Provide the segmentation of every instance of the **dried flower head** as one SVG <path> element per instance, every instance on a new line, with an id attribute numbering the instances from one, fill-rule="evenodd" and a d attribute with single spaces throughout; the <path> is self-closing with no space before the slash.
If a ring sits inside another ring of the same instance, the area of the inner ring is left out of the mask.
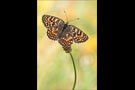
<path id="1" fill-rule="evenodd" d="M 72 51 L 71 46 L 67 47 L 63 47 L 63 48 L 66 53 L 70 53 Z"/>

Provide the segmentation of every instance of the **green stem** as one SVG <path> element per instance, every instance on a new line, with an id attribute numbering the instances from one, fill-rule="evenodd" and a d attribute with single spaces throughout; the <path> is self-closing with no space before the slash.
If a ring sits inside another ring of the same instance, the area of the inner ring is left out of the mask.
<path id="1" fill-rule="evenodd" d="M 76 85 L 76 80 L 77 76 L 75 63 L 73 57 L 71 53 L 70 54 L 72 61 L 74 69 L 74 73 L 75 77 L 74 84 L 72 90 L 74 90 Z"/>

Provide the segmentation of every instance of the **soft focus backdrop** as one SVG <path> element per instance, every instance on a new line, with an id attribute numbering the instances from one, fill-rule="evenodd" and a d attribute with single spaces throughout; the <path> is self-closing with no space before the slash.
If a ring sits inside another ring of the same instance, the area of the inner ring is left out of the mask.
<path id="1" fill-rule="evenodd" d="M 89 40 L 84 43 L 79 44 L 73 43 L 72 46 L 72 53 L 75 60 L 77 72 L 77 81 L 76 90 L 97 90 L 97 1 L 95 0 L 76 0 L 78 1 L 72 0 L 67 0 L 69 1 L 63 0 L 57 0 L 59 1 L 53 0 L 38 0 L 37 3 L 37 47 L 38 45 L 37 52 L 37 67 L 37 80 L 38 90 L 71 90 L 71 89 L 73 85 L 74 78 L 74 74 L 73 67 L 70 55 L 66 53 L 65 52 L 62 47 L 57 41 L 53 41 L 48 38 L 47 35 L 47 30 L 44 26 L 42 20 L 42 16 L 45 14 L 52 15 L 58 17 L 62 19 L 66 22 L 66 17 L 64 13 L 64 9 L 66 11 L 68 19 L 70 20 L 75 18 L 79 18 L 81 19 L 68 23 L 76 26 L 83 31 L 89 36 Z"/>

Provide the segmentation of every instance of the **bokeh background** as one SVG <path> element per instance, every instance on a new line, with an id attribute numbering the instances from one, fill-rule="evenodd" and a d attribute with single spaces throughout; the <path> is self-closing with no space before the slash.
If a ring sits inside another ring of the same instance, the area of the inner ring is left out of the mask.
<path id="1" fill-rule="evenodd" d="M 66 22 L 66 17 L 64 11 L 65 10 L 69 21 L 70 20 L 75 18 L 79 18 L 81 19 L 68 23 L 76 26 L 83 31 L 89 36 L 89 40 L 84 43 L 79 44 L 75 43 L 72 44 L 72 53 L 75 60 L 77 72 L 77 81 L 76 90 L 97 90 L 97 1 L 95 0 L 56 0 L 38 0 L 37 3 L 37 47 L 38 45 L 37 52 L 37 89 L 40 90 L 71 90 L 73 85 L 74 79 L 74 74 L 72 62 L 70 55 L 64 51 L 61 45 L 56 41 L 50 40 L 47 36 L 47 30 L 44 26 L 42 20 L 42 16 L 45 14 L 52 15 L 58 17 L 62 19 Z"/>

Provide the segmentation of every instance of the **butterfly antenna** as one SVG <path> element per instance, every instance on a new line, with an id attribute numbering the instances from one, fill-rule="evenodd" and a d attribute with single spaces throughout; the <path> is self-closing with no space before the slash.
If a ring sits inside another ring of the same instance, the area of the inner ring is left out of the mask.
<path id="1" fill-rule="evenodd" d="M 76 18 L 69 21 L 69 22 L 77 20 L 81 19 L 80 18 Z"/>
<path id="2" fill-rule="evenodd" d="M 64 9 L 65 16 L 66 15 L 67 22 L 68 24 L 68 20 L 67 15 L 65 10 Z"/>

